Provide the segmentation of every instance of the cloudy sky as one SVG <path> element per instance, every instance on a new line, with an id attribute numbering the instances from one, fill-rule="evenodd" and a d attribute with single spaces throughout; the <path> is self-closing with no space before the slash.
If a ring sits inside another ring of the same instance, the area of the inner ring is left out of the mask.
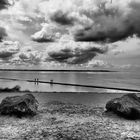
<path id="1" fill-rule="evenodd" d="M 140 67 L 140 18 L 140 0 L 0 0 L 0 68 L 40 68 L 44 69 L 47 68 L 68 68 L 72 67 L 74 68 L 78 67 L 85 68 L 134 68 Z"/>

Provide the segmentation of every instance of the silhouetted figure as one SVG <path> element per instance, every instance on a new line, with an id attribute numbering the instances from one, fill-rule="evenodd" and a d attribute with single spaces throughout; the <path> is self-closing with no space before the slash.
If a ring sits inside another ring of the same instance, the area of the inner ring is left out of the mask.
<path id="1" fill-rule="evenodd" d="M 37 78 L 36 77 L 34 81 L 35 85 L 38 85 L 39 83 L 39 79 Z"/>
<path id="2" fill-rule="evenodd" d="M 39 79 L 37 77 L 37 86 L 39 83 Z"/>
<path id="3" fill-rule="evenodd" d="M 35 77 L 34 82 L 35 86 L 36 85 L 37 79 Z"/>
<path id="4" fill-rule="evenodd" d="M 51 78 L 50 83 L 52 86 L 53 84 L 53 80 Z"/>

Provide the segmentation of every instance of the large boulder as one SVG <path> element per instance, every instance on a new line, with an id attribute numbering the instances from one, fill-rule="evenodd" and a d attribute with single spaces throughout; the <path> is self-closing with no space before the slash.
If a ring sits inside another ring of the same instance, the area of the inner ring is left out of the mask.
<path id="1" fill-rule="evenodd" d="M 32 94 L 26 94 L 22 96 L 21 96 L 5 97 L 7 98 L 3 99 L 0 105 L 0 114 L 3 115 L 17 115 L 15 116 L 20 117 L 30 115 L 35 115 L 37 112 L 38 106 L 38 102 Z"/>
<path id="2" fill-rule="evenodd" d="M 137 94 L 128 94 L 121 97 L 122 98 L 117 98 L 112 100 L 108 102 L 107 101 L 106 107 L 107 111 L 109 111 L 110 113 L 110 111 L 115 113 L 123 117 L 130 119 L 136 119 L 140 118 L 140 98 L 135 95 Z"/>

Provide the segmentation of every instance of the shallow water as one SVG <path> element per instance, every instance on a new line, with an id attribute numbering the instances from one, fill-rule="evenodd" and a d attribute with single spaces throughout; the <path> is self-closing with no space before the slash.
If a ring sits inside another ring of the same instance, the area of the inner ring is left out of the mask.
<path id="1" fill-rule="evenodd" d="M 16 78 L 19 79 L 26 80 L 28 79 L 33 80 L 36 78 L 43 81 L 50 81 L 52 78 L 54 82 L 59 82 L 77 84 L 90 85 L 101 86 L 105 86 L 122 88 L 139 89 L 140 91 L 140 73 L 138 72 L 130 71 L 132 72 L 105 72 L 107 73 L 101 72 L 81 72 L 83 73 L 77 72 L 41 72 L 21 71 L 0 71 L 0 78 Z M 70 86 L 54 85 L 47 84 L 43 84 L 35 85 L 37 84 L 21 81 L 17 81 L 3 80 L 1 79 L 0 82 L 0 87 L 12 87 L 16 85 L 20 85 L 23 91 L 27 89 L 33 91 L 51 91 L 76 92 L 110 92 L 110 90 L 87 88 Z"/>
<path id="2" fill-rule="evenodd" d="M 101 94 L 95 93 L 70 93 L 66 92 L 68 93 L 32 93 L 36 98 L 38 101 L 40 106 L 52 101 L 58 101 L 66 103 L 81 104 L 82 104 L 90 106 L 94 106 L 105 107 L 105 106 L 107 102 L 108 101 L 114 98 L 117 98 L 122 96 L 125 94 L 119 93 L 115 93 L 117 94 L 111 93 L 99 93 Z M 0 103 L 5 97 L 10 96 L 23 95 L 27 93 L 1 93 L 0 96 Z"/>

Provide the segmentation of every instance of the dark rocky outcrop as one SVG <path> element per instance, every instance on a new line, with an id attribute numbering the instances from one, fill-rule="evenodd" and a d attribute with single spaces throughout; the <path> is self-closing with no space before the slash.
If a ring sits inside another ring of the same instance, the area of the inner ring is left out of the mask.
<path id="1" fill-rule="evenodd" d="M 31 115 L 31 116 L 36 114 L 37 113 L 38 103 L 38 102 L 32 94 L 26 94 L 22 96 L 21 96 L 5 97 L 7 98 L 3 99 L 0 105 L 0 114 L 3 115 L 14 115 L 18 117 L 26 116 Z"/>
<path id="2" fill-rule="evenodd" d="M 107 101 L 106 107 L 107 111 L 111 112 L 110 111 L 115 113 L 116 114 L 117 114 L 125 118 L 132 119 L 140 119 L 140 98 L 135 95 L 137 94 L 128 94 L 121 97 L 122 98 L 117 98 L 112 100 L 108 102 Z"/>
<path id="3" fill-rule="evenodd" d="M 0 88 L 0 92 L 4 93 L 2 92 L 9 92 L 7 93 L 12 92 L 20 92 L 21 91 L 21 87 L 18 85 L 14 86 L 16 87 L 11 88 L 5 87 L 7 88 Z"/>

